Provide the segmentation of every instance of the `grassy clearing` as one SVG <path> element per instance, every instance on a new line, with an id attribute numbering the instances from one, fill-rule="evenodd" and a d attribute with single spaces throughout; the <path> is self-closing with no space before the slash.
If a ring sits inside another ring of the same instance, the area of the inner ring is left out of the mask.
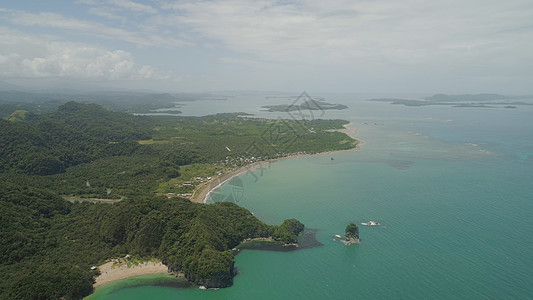
<path id="1" fill-rule="evenodd" d="M 206 164 L 193 164 L 180 167 L 180 176 L 160 184 L 156 192 L 162 194 L 173 193 L 182 194 L 191 193 L 195 190 L 197 186 L 205 182 L 209 181 L 209 177 L 213 178 L 221 172 L 222 173 L 229 171 L 229 168 L 218 165 Z"/>

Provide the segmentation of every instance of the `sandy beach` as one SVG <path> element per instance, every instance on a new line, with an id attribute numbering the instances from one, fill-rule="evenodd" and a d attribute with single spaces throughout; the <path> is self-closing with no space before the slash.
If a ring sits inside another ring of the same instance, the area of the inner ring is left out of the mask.
<path id="1" fill-rule="evenodd" d="M 219 176 L 214 177 L 212 180 L 198 187 L 194 192 L 190 200 L 199 203 L 204 203 L 208 200 L 209 194 L 231 179 L 261 165 L 275 162 L 280 160 L 321 155 L 325 155 L 342 152 L 358 150 L 364 142 L 361 140 L 357 139 L 357 146 L 351 149 L 334 151 L 329 151 L 312 154 L 295 154 L 269 160 L 261 161 L 250 164 L 225 173 Z M 335 129 L 330 131 L 342 132 L 353 138 L 353 135 L 357 134 L 357 130 L 355 129 L 348 128 L 351 123 L 344 125 L 344 129 Z"/>
<path id="2" fill-rule="evenodd" d="M 138 265 L 131 265 L 130 267 L 124 262 L 120 263 L 116 260 L 111 261 L 98 267 L 101 273 L 102 274 L 95 278 L 95 282 L 94 287 L 96 287 L 115 281 L 135 276 L 151 274 L 168 273 L 168 268 L 160 262 L 145 262 Z"/>
<path id="3" fill-rule="evenodd" d="M 211 192 L 219 187 L 226 182 L 239 175 L 246 172 L 251 168 L 262 165 L 262 164 L 274 161 L 280 159 L 274 159 L 276 160 L 262 161 L 253 163 L 227 172 L 219 176 L 212 177 L 212 180 L 198 187 L 195 191 L 190 199 L 194 202 L 201 203 L 205 203 L 208 197 Z"/>
<path id="4" fill-rule="evenodd" d="M 168 273 L 168 268 L 160 262 L 146 262 L 128 267 L 127 263 L 120 259 L 116 259 L 98 267 L 101 273 L 95 280 L 94 288 L 114 281 L 115 281 L 135 276 L 151 274 Z M 214 177 L 212 180 L 201 185 L 194 191 L 191 201 L 201 203 L 205 203 L 209 196 L 209 194 L 231 179 L 261 165 L 285 159 L 290 159 L 313 156 L 320 155 L 325 155 L 342 152 L 358 150 L 363 143 L 362 140 L 357 139 L 357 146 L 351 149 L 334 151 L 330 151 L 313 154 L 296 154 L 269 160 L 256 162 L 227 172 L 219 176 Z M 346 124 L 345 129 L 331 130 L 345 133 L 351 137 L 357 133 L 357 130 L 348 128 L 350 124 Z"/>

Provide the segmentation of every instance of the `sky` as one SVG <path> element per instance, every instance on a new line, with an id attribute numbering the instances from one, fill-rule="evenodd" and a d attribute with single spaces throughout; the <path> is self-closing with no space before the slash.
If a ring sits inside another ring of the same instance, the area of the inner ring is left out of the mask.
<path id="1" fill-rule="evenodd" d="M 533 94 L 533 0 L 459 0 L 437 1 L 403 0 L 307 0 L 303 1 L 225 0 L 134 1 L 130 0 L 24 1 L 0 1 L 0 81 L 31 88 L 65 88 L 146 90 L 166 92 L 243 91 L 267 91 L 351 93 L 499 93 L 515 95 Z"/>

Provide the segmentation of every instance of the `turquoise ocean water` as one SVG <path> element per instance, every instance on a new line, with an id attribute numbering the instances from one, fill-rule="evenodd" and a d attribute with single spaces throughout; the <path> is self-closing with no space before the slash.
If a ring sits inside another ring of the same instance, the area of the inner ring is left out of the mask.
<path id="1" fill-rule="evenodd" d="M 337 95 L 325 98 L 330 102 L 347 104 L 350 108 L 342 111 L 326 111 L 322 118 L 339 118 L 351 120 L 350 128 L 358 130 L 353 136 L 365 142 L 360 150 L 279 161 L 239 177 L 245 192 L 238 203 L 267 223 L 278 224 L 287 218 L 297 218 L 310 228 L 317 229 L 317 238 L 324 246 L 287 253 L 245 250 L 235 258 L 240 272 L 231 288 L 204 291 L 197 287 L 177 288 L 155 284 L 150 276 L 129 282 L 125 281 L 98 289 L 91 299 L 398 299 L 533 299 L 533 149 L 533 106 L 521 106 L 515 109 L 495 108 L 411 107 L 364 101 L 362 97 Z M 272 116 L 257 111 L 267 101 L 291 102 L 287 99 L 266 100 L 263 95 L 242 95 L 229 100 L 187 104 L 181 108 L 186 114 L 197 115 L 222 111 L 244 111 L 266 116 Z M 360 227 L 362 244 L 347 246 L 333 239 L 334 234 L 341 234 L 349 222 L 361 223 L 370 220 L 381 221 L 382 227 Z M 223 195 L 233 193 L 231 181 L 217 192 Z"/>

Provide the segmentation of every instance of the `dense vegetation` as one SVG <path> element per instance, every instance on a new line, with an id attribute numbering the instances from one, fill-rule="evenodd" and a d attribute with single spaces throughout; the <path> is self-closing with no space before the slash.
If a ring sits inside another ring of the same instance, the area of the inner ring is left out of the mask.
<path id="1" fill-rule="evenodd" d="M 97 105 L 69 102 L 59 107 L 56 111 L 45 114 L 27 114 L 25 119 L 11 121 L 0 119 L 0 180 L 21 183 L 55 191 L 61 195 L 117 199 L 126 196 L 152 193 L 161 185 L 180 175 L 180 165 L 217 164 L 232 167 L 250 163 L 242 158 L 268 159 L 299 152 L 313 153 L 354 148 L 354 141 L 342 133 L 325 131 L 334 128 L 340 128 L 347 122 L 340 120 L 316 120 L 301 122 L 282 120 L 269 120 L 238 116 L 238 114 L 223 114 L 201 117 L 142 117 L 108 111 Z M 165 190 L 158 190 L 162 193 L 173 191 L 171 185 Z"/>
<path id="2" fill-rule="evenodd" d="M 200 117 L 141 117 L 108 111 L 97 105 L 69 102 L 48 113 L 21 113 L 0 120 L 0 272 L 0 299 L 75 299 L 92 292 L 93 277 L 98 273 L 89 268 L 110 258 L 131 255 L 160 258 L 171 270 L 184 273 L 190 281 L 210 287 L 232 285 L 234 259 L 230 250 L 246 238 L 269 237 L 288 243 L 295 242 L 304 225 L 295 220 L 287 220 L 280 226 L 269 226 L 256 219 L 250 212 L 231 203 L 197 204 L 178 197 L 170 199 L 156 194 L 165 183 L 180 177 L 182 167 L 189 175 L 199 166 L 218 164 L 235 164 L 258 154 L 249 150 L 251 144 L 261 145 L 263 159 L 303 151 L 310 153 L 351 148 L 354 142 L 344 134 L 324 131 L 333 128 L 340 128 L 345 122 L 338 120 L 317 120 L 305 122 L 263 120 L 229 114 Z M 114 204 L 64 201 L 64 196 L 124 199 Z M 279 136 L 272 139 L 272 131 Z"/>
<path id="3" fill-rule="evenodd" d="M 230 250 L 246 238 L 266 237 L 274 234 L 294 239 L 293 232 L 286 232 L 284 227 L 269 226 L 256 219 L 250 212 L 231 203 L 223 202 L 210 205 L 197 204 L 181 198 L 168 199 L 164 197 L 155 197 L 148 199 L 129 199 L 112 205 L 108 204 L 69 203 L 54 195 L 43 191 L 22 188 L 3 182 L 0 186 L 1 225 L 0 234 L 2 241 L 0 273 L 0 294 L 4 299 L 55 298 L 62 296 L 77 298 L 92 291 L 92 277 L 96 273 L 89 268 L 111 257 L 122 257 L 127 254 L 160 258 L 171 270 L 184 273 L 186 278 L 196 283 L 210 287 L 224 287 L 232 284 L 234 259 Z"/>
<path id="4" fill-rule="evenodd" d="M 345 230 L 345 237 L 348 239 L 359 239 L 359 229 L 357 225 L 353 223 L 349 223 L 351 224 L 348 224 Z"/>
<path id="5" fill-rule="evenodd" d="M 275 239 L 281 241 L 285 243 L 297 243 L 299 233 L 303 231 L 305 225 L 295 219 L 286 219 L 281 225 L 274 229 L 272 236 Z"/>

